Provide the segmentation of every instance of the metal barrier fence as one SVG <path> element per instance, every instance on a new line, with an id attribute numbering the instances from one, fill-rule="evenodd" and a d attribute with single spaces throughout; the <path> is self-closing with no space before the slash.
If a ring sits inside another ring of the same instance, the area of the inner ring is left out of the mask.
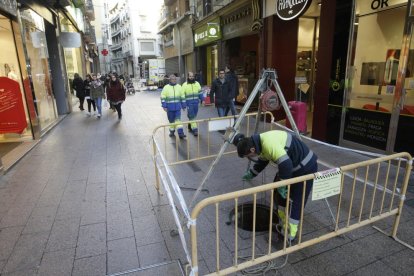
<path id="1" fill-rule="evenodd" d="M 228 127 L 233 127 L 234 121 L 239 117 L 227 116 L 228 117 L 212 118 L 181 122 L 185 131 L 190 123 L 197 123 L 199 131 L 198 137 L 188 137 L 192 135 L 189 132 L 186 139 L 180 140 L 177 136 L 173 137 L 168 137 L 170 124 L 161 125 L 155 128 L 152 135 L 153 149 L 153 155 L 162 154 L 167 164 L 170 166 L 206 159 L 210 159 L 216 157 L 223 142 L 222 136 L 212 135 L 212 133 L 220 130 L 224 130 Z M 247 113 L 240 129 L 246 136 L 251 135 L 254 129 L 253 125 L 256 119 L 257 113 Z M 261 116 L 264 123 L 260 125 L 260 132 L 271 130 L 275 127 L 272 123 L 274 119 L 272 112 L 264 112 Z M 156 188 L 159 189 L 159 182 L 157 166 L 154 161 L 155 168 L 155 172 L 157 176 Z M 235 150 L 227 150 L 225 154 L 235 153 Z M 174 143 L 174 147 L 171 147 L 171 143 Z"/>
<path id="2" fill-rule="evenodd" d="M 216 157 L 219 149 L 223 142 L 223 135 L 212 135 L 213 131 L 224 129 L 233 125 L 234 117 L 223 117 L 192 121 L 198 124 L 199 136 L 180 140 L 176 137 L 167 137 L 169 125 L 158 126 L 154 131 L 152 137 L 157 190 L 159 190 L 160 180 L 166 193 L 178 232 L 192 275 L 198 275 L 198 251 L 202 249 L 199 245 L 200 230 L 197 222 L 205 209 L 210 207 L 215 209 L 215 224 L 216 270 L 215 275 L 223 275 L 239 271 L 299 250 L 380 220 L 390 217 L 395 216 L 391 236 L 398 241 L 397 232 L 412 165 L 412 157 L 407 153 L 401 153 L 344 166 L 337 168 L 341 176 L 339 194 L 328 199 L 337 201 L 335 222 L 331 230 L 314 237 L 304 231 L 306 216 L 302 208 L 296 244 L 290 245 L 285 237 L 282 243 L 278 243 L 279 249 L 275 251 L 273 241 L 278 238 L 272 230 L 273 218 L 273 212 L 269 212 L 266 248 L 265 252 L 256 252 L 256 208 L 259 200 L 266 200 L 270 206 L 270 210 L 274 210 L 274 190 L 280 187 L 287 186 L 287 198 L 289 198 L 291 186 L 297 183 L 303 183 L 306 190 L 306 180 L 315 179 L 317 175 L 312 174 L 224 194 L 207 198 L 201 201 L 190 211 L 172 171 L 172 167 L 177 165 Z M 253 203 L 251 245 L 251 257 L 247 260 L 239 262 L 239 216 L 241 212 L 238 205 L 251 199 Z M 235 246 L 231 251 L 232 265 L 221 265 L 221 243 L 229 238 Z M 223 218 L 219 215 L 220 206 L 234 206 L 234 227 L 223 224 Z M 249 113 L 240 130 L 249 136 L 253 130 L 252 119 L 257 113 Z M 266 113 L 259 132 L 273 129 L 275 125 L 264 122 L 273 122 L 273 117 L 271 113 Z M 289 204 L 286 203 L 285 216 L 289 217 Z M 364 177 L 358 176 L 358 171 L 364 169 Z M 190 122 L 181 122 L 185 129 Z M 225 154 L 235 153 L 235 150 L 227 150 Z M 403 161 L 405 164 L 405 171 L 401 174 Z M 226 237 L 219 234 L 225 231 Z M 356 182 L 363 178 L 362 184 Z M 191 249 L 186 246 L 191 243 Z M 284 229 L 288 229 L 287 222 Z M 384 170 L 384 161 L 387 165 Z"/>
<path id="3" fill-rule="evenodd" d="M 400 242 L 396 236 L 400 220 L 412 166 L 412 157 L 407 153 L 399 153 L 391 155 L 340 167 L 336 172 L 340 172 L 340 192 L 336 197 L 337 205 L 335 224 L 332 230 L 314 237 L 305 235 L 303 229 L 306 215 L 303 208 L 304 196 L 302 200 L 302 208 L 296 244 L 288 246 L 285 230 L 282 248 L 276 251 L 272 245 L 272 239 L 278 236 L 272 231 L 273 217 L 273 212 L 269 212 L 269 224 L 267 233 L 268 237 L 267 241 L 268 249 L 259 256 L 256 251 L 256 209 L 258 196 L 264 193 L 269 199 L 271 211 L 274 205 L 273 195 L 276 188 L 287 186 L 287 199 L 289 199 L 291 185 L 298 183 L 303 183 L 303 189 L 306 189 L 306 181 L 317 178 L 316 174 L 312 174 L 224 194 L 207 198 L 199 202 L 192 210 L 190 219 L 191 243 L 191 270 L 193 275 L 198 275 L 198 245 L 197 226 L 196 222 L 203 210 L 209 207 L 215 208 L 216 272 L 210 275 L 224 275 L 236 272 L 302 249 L 383 219 L 394 216 L 395 218 L 390 236 Z M 253 203 L 251 247 L 251 256 L 248 261 L 239 262 L 239 250 L 238 246 L 239 236 L 239 214 L 238 205 L 247 197 L 253 197 Z M 234 240 L 233 257 L 233 265 L 222 268 L 220 261 L 220 251 L 221 243 L 227 238 L 219 234 L 222 226 L 219 213 L 220 206 L 224 204 L 233 204 L 234 201 L 234 237 L 230 237 Z M 364 170 L 364 183 L 357 185 L 358 170 Z M 285 217 L 289 217 L 289 205 L 286 201 Z M 354 177 L 348 180 L 344 175 L 350 172 Z M 405 164 L 405 171 L 401 174 L 403 161 Z M 383 162 L 386 162 L 386 170 L 380 168 L 384 166 Z M 284 229 L 288 229 L 287 220 Z M 375 168 L 372 173 L 369 168 Z M 404 244 L 412 249 L 411 245 Z"/>

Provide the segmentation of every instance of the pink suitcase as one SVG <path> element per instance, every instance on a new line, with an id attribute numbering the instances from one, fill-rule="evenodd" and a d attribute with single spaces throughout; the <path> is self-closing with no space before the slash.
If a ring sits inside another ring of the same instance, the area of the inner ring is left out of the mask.
<path id="1" fill-rule="evenodd" d="M 306 119 L 307 121 L 307 104 L 303 102 L 299 101 L 289 101 L 288 104 L 290 111 L 295 122 L 300 133 L 306 133 L 307 131 L 307 124 Z M 287 127 L 292 129 L 292 128 L 288 119 L 287 117 L 286 120 L 286 125 Z"/>

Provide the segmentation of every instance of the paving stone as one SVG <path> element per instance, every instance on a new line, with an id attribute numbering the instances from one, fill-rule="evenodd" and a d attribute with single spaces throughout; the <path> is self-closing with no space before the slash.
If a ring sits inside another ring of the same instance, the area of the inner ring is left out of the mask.
<path id="1" fill-rule="evenodd" d="M 129 202 L 131 214 L 133 218 L 139 218 L 143 216 L 152 215 L 154 215 L 154 209 L 151 204 L 151 202 L 148 195 L 130 195 L 129 198 Z"/>
<path id="2" fill-rule="evenodd" d="M 8 214 L 4 215 L 0 223 L 0 228 L 10 227 L 17 226 L 25 226 L 35 205 L 35 203 L 31 203 L 30 205 L 16 205 L 10 208 L 7 213 Z"/>
<path id="3" fill-rule="evenodd" d="M 141 267 L 143 267 L 148 266 L 153 264 L 162 263 L 170 260 L 170 256 L 169 255 L 164 241 L 162 241 L 162 242 L 150 244 L 138 247 L 138 254 L 140 262 Z"/>
<path id="4" fill-rule="evenodd" d="M 53 225 L 47 245 L 46 251 L 53 251 L 71 248 L 75 248 L 77 243 L 79 230 L 79 226 L 80 220 L 75 218 L 75 219 L 60 220 L 56 220 Z"/>
<path id="5" fill-rule="evenodd" d="M 88 184 L 93 183 L 105 183 L 106 181 L 107 176 L 106 174 L 106 170 L 104 170 L 100 168 L 92 168 L 89 170 L 88 177 Z M 100 160 L 99 158 L 98 160 Z"/>
<path id="6" fill-rule="evenodd" d="M 77 218 L 81 218 L 82 214 L 82 202 L 83 201 L 78 198 L 72 201 L 68 201 L 62 202 L 60 204 L 57 211 L 56 218 L 57 220 L 68 219 Z"/>
<path id="7" fill-rule="evenodd" d="M 0 260 L 7 260 L 12 252 L 13 249 L 17 241 L 18 240 L 23 229 L 23 227 L 9 227 L 11 228 L 6 228 L 0 229 Z"/>
<path id="8" fill-rule="evenodd" d="M 161 275 L 176 276 L 180 276 L 185 275 L 177 262 L 171 262 L 173 263 L 169 263 L 156 266 L 151 266 L 146 268 L 138 269 L 136 271 L 125 274 L 125 275 L 130 276 L 148 276 Z"/>
<path id="9" fill-rule="evenodd" d="M 389 267 L 382 262 L 380 261 L 376 261 L 346 275 L 351 276 L 367 276 L 388 275 L 397 275 L 397 271 L 394 270 Z"/>
<path id="10" fill-rule="evenodd" d="M 133 229 L 131 216 L 129 212 L 124 212 L 109 218 L 108 219 L 107 222 L 107 239 L 110 240 L 114 240 L 134 236 L 134 231 Z"/>
<path id="11" fill-rule="evenodd" d="M 54 206 L 59 204 L 62 196 L 65 189 L 65 185 L 56 186 L 52 186 L 49 181 L 44 191 L 42 193 L 38 201 L 37 202 L 37 207 Z"/>
<path id="12" fill-rule="evenodd" d="M 127 187 L 123 178 L 124 177 L 119 177 L 119 179 L 107 180 L 107 193 L 125 192 L 126 194 L 127 190 Z"/>
<path id="13" fill-rule="evenodd" d="M 134 231 L 136 239 L 137 247 L 153 243 L 161 242 L 163 241 L 163 237 L 161 233 L 161 230 L 155 217 L 156 216 L 149 215 L 151 216 L 147 216 L 140 218 L 142 219 L 133 219 L 133 221 Z"/>
<path id="14" fill-rule="evenodd" d="M 2 275 L 7 276 L 22 276 L 33 275 L 37 275 L 37 268 L 33 268 L 35 269 L 26 269 L 15 271 L 8 273 L 2 273 Z"/>
<path id="15" fill-rule="evenodd" d="M 106 183 L 104 182 L 98 182 L 90 183 L 88 179 L 88 183 L 86 187 L 85 200 L 87 202 L 100 201 L 104 202 L 106 199 Z"/>
<path id="16" fill-rule="evenodd" d="M 130 237 L 132 238 L 127 238 L 110 241 L 108 241 L 108 273 L 114 273 L 136 268 L 140 266 L 138 259 L 137 250 L 134 237 Z"/>
<path id="17" fill-rule="evenodd" d="M 84 225 L 97 223 L 102 222 L 106 222 L 106 205 L 104 201 L 88 201 L 82 203 L 82 210 L 81 225 Z"/>
<path id="18" fill-rule="evenodd" d="M 61 203 L 75 201 L 82 201 L 85 195 L 86 184 L 86 180 L 81 179 L 83 180 L 70 180 L 66 186 L 64 193 L 61 200 Z"/>
<path id="19" fill-rule="evenodd" d="M 57 209 L 57 206 L 48 206 L 46 207 L 39 207 L 34 209 L 28 221 L 26 226 L 23 231 L 23 234 L 33 233 L 40 232 L 48 232 L 51 230 L 53 222 L 54 221 Z"/>
<path id="20" fill-rule="evenodd" d="M 144 181 L 139 179 L 127 179 L 126 182 L 126 184 L 128 195 L 144 195 L 148 194 L 147 188 Z"/>
<path id="21" fill-rule="evenodd" d="M 75 249 L 68 249 L 60 251 L 57 251 L 46 253 L 44 255 L 38 271 L 38 275 L 52 275 L 50 276 L 59 275 L 71 275 L 74 261 Z"/>
<path id="22" fill-rule="evenodd" d="M 180 239 L 178 235 L 171 235 L 171 231 L 163 231 L 162 234 L 163 239 L 165 243 L 169 254 L 172 260 L 177 259 L 178 259 L 185 263 L 187 262 L 187 258 Z M 190 243 L 187 243 L 188 249 L 190 253 L 190 247 L 191 247 Z"/>
<path id="23" fill-rule="evenodd" d="M 79 236 L 77 244 L 76 253 L 76 259 L 94 256 L 106 253 L 107 249 L 106 244 L 106 227 L 105 223 L 94 224 L 90 225 L 80 226 L 79 232 Z"/>
<path id="24" fill-rule="evenodd" d="M 385 257 L 381 261 L 384 263 L 393 270 L 403 275 L 412 275 L 414 270 L 414 251 L 413 251 L 409 249 L 405 249 L 401 251 L 390 256 Z"/>
<path id="25" fill-rule="evenodd" d="M 41 259 L 47 240 L 49 233 L 38 233 L 34 234 L 22 235 L 19 239 L 11 255 L 3 269 L 3 273 L 12 272 L 18 270 L 24 270 L 36 268 L 40 263 Z"/>
<path id="26" fill-rule="evenodd" d="M 99 276 L 106 275 L 106 254 L 102 254 L 104 255 L 101 255 L 90 257 L 80 259 L 76 259 L 74 263 L 74 266 L 72 275 L 81 276 Z"/>

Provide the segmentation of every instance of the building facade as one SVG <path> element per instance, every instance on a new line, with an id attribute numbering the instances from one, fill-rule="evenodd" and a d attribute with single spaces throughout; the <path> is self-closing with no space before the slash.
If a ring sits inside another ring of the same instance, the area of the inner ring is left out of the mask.
<path id="1" fill-rule="evenodd" d="M 36 141 L 59 121 L 59 116 L 70 113 L 72 109 L 72 100 L 74 96 L 70 87 L 70 79 L 75 69 L 83 73 L 86 67 L 85 62 L 85 52 L 82 46 L 82 33 L 69 11 L 78 9 L 84 13 L 85 9 L 76 8 L 75 4 L 71 1 L 51 1 L 43 2 L 27 0 L 13 1 L 0 1 L 0 12 L 1 24 L 0 39 L 4 48 L 1 54 L 0 79 L 0 90 L 3 95 L 0 99 L 0 150 L 2 159 L 7 155 L 8 164 L 0 164 L 0 168 L 7 169 L 18 156 L 11 156 L 15 148 L 26 143 Z M 83 0 L 81 5 L 85 7 Z"/>
<path id="2" fill-rule="evenodd" d="M 140 78 L 141 72 L 141 65 L 144 59 L 158 57 L 160 54 L 159 44 L 156 33 L 156 21 L 158 17 L 158 13 L 153 14 L 152 6 L 140 4 L 140 1 L 122 0 L 116 3 L 109 11 L 110 25 L 110 29 L 112 44 L 110 47 L 111 57 L 111 66 L 112 70 L 130 77 L 131 78 Z"/>
<path id="3" fill-rule="evenodd" d="M 180 78 L 179 81 L 184 83 L 187 72 L 195 70 L 194 45 L 193 35 L 191 25 L 194 19 L 194 1 L 176 0 L 165 0 L 159 24 L 159 34 L 162 35 L 166 74 L 175 74 Z"/>
<path id="4" fill-rule="evenodd" d="M 350 1 L 344 0 L 299 1 L 283 2 L 276 0 L 248 1 L 200 0 L 195 2 L 194 20 L 192 26 L 194 37 L 196 71 L 201 70 L 208 86 L 217 75 L 217 70 L 227 65 L 233 67 L 240 80 L 239 98 L 235 100 L 243 104 L 256 82 L 262 68 L 276 68 L 279 84 L 287 101 L 297 100 L 307 103 L 308 121 L 308 132 L 316 139 L 345 146 L 383 153 L 387 152 L 408 151 L 414 154 L 413 137 L 413 98 L 411 92 L 414 88 L 412 77 L 414 52 L 411 45 L 412 25 L 412 0 L 391 0 L 387 1 L 361 0 Z M 285 118 L 284 111 L 276 111 L 275 118 L 281 120 Z"/>

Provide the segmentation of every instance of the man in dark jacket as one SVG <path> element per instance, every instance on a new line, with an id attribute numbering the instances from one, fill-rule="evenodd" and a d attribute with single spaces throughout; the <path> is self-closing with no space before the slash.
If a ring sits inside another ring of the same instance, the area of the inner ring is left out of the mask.
<path id="1" fill-rule="evenodd" d="M 85 91 L 84 82 L 78 73 L 75 73 L 74 75 L 74 79 L 72 83 L 72 88 L 76 91 L 76 95 L 79 99 L 79 107 L 82 112 L 84 109 L 83 104 L 84 106 L 85 95 Z"/>
<path id="2" fill-rule="evenodd" d="M 231 89 L 230 83 L 225 79 L 225 73 L 224 69 L 223 69 L 219 71 L 219 78 L 215 79 L 212 84 L 210 92 L 210 99 L 212 104 L 215 103 L 215 107 L 217 108 L 218 116 L 220 117 L 224 117 L 226 108 L 229 107 L 230 109 L 230 103 L 232 99 L 231 93 L 230 89 Z"/>
<path id="3" fill-rule="evenodd" d="M 237 115 L 234 102 L 239 90 L 239 85 L 237 76 L 228 64 L 225 68 L 225 76 L 226 80 L 230 83 L 231 91 L 231 95 L 232 99 L 230 103 L 230 106 L 226 108 L 225 112 L 225 116 L 227 116 L 229 111 L 231 110 L 232 116 Z"/>

